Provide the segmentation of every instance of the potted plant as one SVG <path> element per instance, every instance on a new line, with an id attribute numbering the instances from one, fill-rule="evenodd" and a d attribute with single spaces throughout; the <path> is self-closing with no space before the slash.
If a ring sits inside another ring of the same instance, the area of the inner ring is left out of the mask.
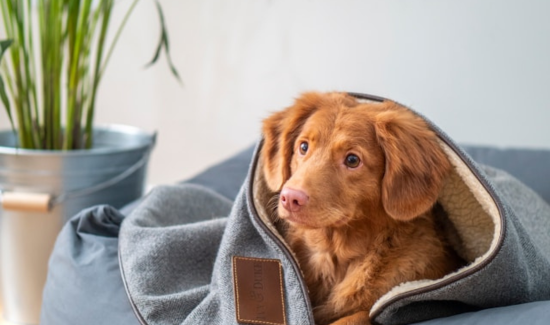
<path id="1" fill-rule="evenodd" d="M 0 100 L 13 129 L 0 132 L 0 187 L 2 202 L 0 210 L 0 283 L 4 318 L 13 323 L 38 324 L 43 286 L 46 278 L 48 259 L 56 237 L 64 222 L 83 208 L 97 204 L 109 204 L 119 207 L 142 195 L 148 158 L 155 141 L 155 135 L 131 127 L 117 126 L 100 128 L 94 126 L 95 103 L 100 83 L 114 48 L 125 24 L 139 0 L 133 1 L 120 25 L 112 30 L 111 19 L 115 0 L 0 0 L 3 24 L 7 39 L 0 41 Z M 164 48 L 168 54 L 168 38 L 160 5 L 156 1 L 161 25 L 161 38 L 152 62 L 156 61 Z M 113 41 L 107 45 L 107 36 L 111 30 L 115 32 Z M 169 65 L 175 76 L 179 77 L 167 54 Z"/>

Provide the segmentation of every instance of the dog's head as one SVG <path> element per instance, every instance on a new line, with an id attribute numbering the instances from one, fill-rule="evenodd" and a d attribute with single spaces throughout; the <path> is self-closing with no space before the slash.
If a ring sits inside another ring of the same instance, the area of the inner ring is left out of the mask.
<path id="1" fill-rule="evenodd" d="M 368 103 L 360 103 L 352 96 L 341 93 L 307 93 L 297 99 L 294 105 L 267 118 L 263 123 L 264 143 L 261 156 L 264 164 L 264 174 L 268 187 L 275 192 L 279 192 L 278 216 L 296 226 L 312 228 L 337 227 L 362 218 L 380 218 L 380 211 L 393 219 L 405 221 L 413 219 L 429 210 L 436 201 L 443 182 L 451 167 L 434 134 L 423 120 L 411 111 L 391 101 Z"/>

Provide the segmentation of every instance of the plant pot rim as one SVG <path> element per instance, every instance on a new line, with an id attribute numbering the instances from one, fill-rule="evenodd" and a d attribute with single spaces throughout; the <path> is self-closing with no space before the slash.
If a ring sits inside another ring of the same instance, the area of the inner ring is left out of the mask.
<path id="1" fill-rule="evenodd" d="M 118 124 L 108 124 L 94 127 L 94 146 L 90 149 L 64 150 L 23 149 L 17 148 L 12 145 L 6 144 L 9 138 L 13 143 L 14 135 L 12 130 L 0 130 L 0 154 L 9 154 L 29 156 L 82 156 L 118 153 L 126 151 L 134 151 L 146 147 L 155 145 L 157 132 L 149 132 L 137 127 L 133 126 Z M 132 141 L 115 141 L 116 143 L 112 143 L 109 139 L 102 141 L 101 134 L 114 135 L 118 135 L 122 138 L 132 139 Z"/>

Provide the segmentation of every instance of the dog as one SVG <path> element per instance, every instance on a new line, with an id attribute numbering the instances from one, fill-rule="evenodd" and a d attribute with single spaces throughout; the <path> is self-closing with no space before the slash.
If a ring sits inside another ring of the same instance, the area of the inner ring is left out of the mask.
<path id="1" fill-rule="evenodd" d="M 460 267 L 462 262 L 441 233 L 441 228 L 433 209 L 446 178 L 453 167 L 438 143 L 437 137 L 424 120 L 408 109 L 392 101 L 374 102 L 362 102 L 345 93 L 312 93 L 304 93 L 292 106 L 265 119 L 262 127 L 264 142 L 261 154 L 265 183 L 277 198 L 275 222 L 284 223 L 283 237 L 295 254 L 308 287 L 316 325 L 370 324 L 369 311 L 378 298 L 400 283 L 416 280 L 440 278 Z"/>

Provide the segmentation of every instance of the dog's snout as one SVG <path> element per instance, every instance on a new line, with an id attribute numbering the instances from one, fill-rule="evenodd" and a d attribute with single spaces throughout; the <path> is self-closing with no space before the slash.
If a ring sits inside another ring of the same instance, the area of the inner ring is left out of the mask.
<path id="1" fill-rule="evenodd" d="M 284 187 L 280 194 L 280 199 L 284 208 L 291 212 L 295 212 L 299 211 L 302 207 L 306 205 L 309 199 L 308 195 L 304 191 L 292 189 L 293 188 Z"/>

